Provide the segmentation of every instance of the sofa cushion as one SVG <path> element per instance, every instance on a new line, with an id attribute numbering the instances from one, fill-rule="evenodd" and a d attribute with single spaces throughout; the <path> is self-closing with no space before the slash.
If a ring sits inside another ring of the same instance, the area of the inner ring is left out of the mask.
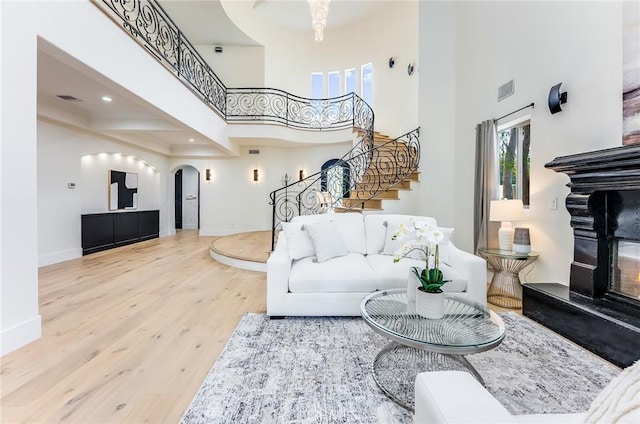
<path id="1" fill-rule="evenodd" d="M 402 259 L 398 262 L 394 264 L 392 256 L 377 254 L 366 255 L 366 259 L 378 280 L 378 290 L 397 288 L 406 288 L 408 283 L 409 274 L 412 267 L 417 267 L 424 270 L 425 265 L 424 261 L 407 258 Z M 440 268 L 443 273 L 445 280 L 451 280 L 442 287 L 443 291 L 455 293 L 465 292 L 467 287 L 467 281 L 455 270 L 445 264 L 441 264 Z"/>
<path id="2" fill-rule="evenodd" d="M 315 257 L 318 262 L 324 262 L 330 259 L 337 257 L 345 256 L 349 253 L 346 245 L 341 236 L 336 223 L 333 220 L 328 222 L 303 224 L 303 228 L 309 235 L 312 241 L 315 252 Z"/>
<path id="3" fill-rule="evenodd" d="M 366 253 L 366 242 L 364 222 L 361 214 L 357 213 L 340 213 L 336 214 L 330 214 L 308 215 L 298 216 L 292 219 L 292 222 L 301 223 L 313 223 L 333 221 L 337 224 L 338 229 L 349 251 L 364 254 Z"/>
<path id="4" fill-rule="evenodd" d="M 398 227 L 400 223 L 410 225 L 410 222 L 421 221 L 427 222 L 430 225 L 436 225 L 435 219 L 428 217 L 406 215 L 388 214 L 367 214 L 364 218 L 364 225 L 366 233 L 366 250 L 367 254 L 378 254 L 382 252 L 384 248 L 387 232 L 387 227 L 394 229 Z"/>
<path id="5" fill-rule="evenodd" d="M 285 237 L 287 249 L 291 258 L 294 259 L 298 259 L 311 256 L 315 256 L 315 251 L 312 239 L 307 231 L 304 231 L 302 223 L 297 223 L 292 222 L 288 223 L 282 223 L 282 227 Z"/>
<path id="6" fill-rule="evenodd" d="M 338 257 L 325 262 L 315 262 L 309 257 L 293 261 L 289 277 L 289 291 L 293 293 L 344 292 L 359 292 L 368 293 L 376 290 L 377 284 L 376 276 L 363 255 L 358 253 L 350 253 L 346 256 Z"/>

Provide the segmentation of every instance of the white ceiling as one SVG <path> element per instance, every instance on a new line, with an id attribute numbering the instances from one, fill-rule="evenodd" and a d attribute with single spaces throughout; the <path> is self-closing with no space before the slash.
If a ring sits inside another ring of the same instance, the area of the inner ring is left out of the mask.
<path id="1" fill-rule="evenodd" d="M 206 140 L 176 120 L 94 71 L 68 57 L 62 57 L 39 50 L 38 57 L 38 89 L 39 114 L 56 120 L 65 115 L 74 117 L 74 124 L 94 133 L 98 133 L 160 153 L 179 156 L 189 156 L 191 150 L 195 156 L 210 155 L 225 155 L 211 140 Z M 256 45 L 257 43 L 240 30 L 230 21 L 218 0 L 162 0 L 161 5 L 193 45 Z M 309 36 L 313 35 L 307 0 L 249 0 L 253 12 L 277 25 L 309 30 Z M 385 3 L 389 4 L 389 0 L 332 0 L 330 4 L 327 29 L 349 24 L 358 19 L 364 19 Z M 70 102 L 59 99 L 56 95 L 70 95 L 82 100 L 78 102 Z M 111 96 L 112 102 L 106 103 L 100 99 L 105 95 Z M 227 1 L 245 1 L 241 0 L 222 0 Z M 53 117 L 52 110 L 58 117 Z"/>

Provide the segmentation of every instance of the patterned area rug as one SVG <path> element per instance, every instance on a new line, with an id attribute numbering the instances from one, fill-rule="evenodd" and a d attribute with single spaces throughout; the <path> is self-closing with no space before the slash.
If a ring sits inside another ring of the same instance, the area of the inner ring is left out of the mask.
<path id="1" fill-rule="evenodd" d="M 389 400 L 374 383 L 370 367 L 377 354 L 389 341 L 372 331 L 361 318 L 289 318 L 282 320 L 271 320 L 264 315 L 248 314 L 243 318 L 182 418 L 184 424 L 225 423 L 375 423 L 377 410 L 391 415 L 396 423 L 412 423 L 412 414 Z M 466 357 L 484 378 L 487 388 L 512 414 L 579 412 L 587 410 L 590 403 L 605 385 L 620 372 L 618 368 L 565 340 L 539 324 L 514 313 L 501 314 L 508 332 L 504 340 L 496 349 Z"/>

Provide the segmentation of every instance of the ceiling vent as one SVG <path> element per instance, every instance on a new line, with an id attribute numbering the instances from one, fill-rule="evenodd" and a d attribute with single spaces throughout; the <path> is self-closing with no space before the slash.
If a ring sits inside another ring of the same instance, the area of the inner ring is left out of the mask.
<path id="1" fill-rule="evenodd" d="M 250 149 L 249 152 L 249 154 L 260 154 L 260 150 L 256 149 Z"/>
<path id="2" fill-rule="evenodd" d="M 55 97 L 57 97 L 65 101 L 72 102 L 82 102 L 82 100 L 70 95 L 58 95 Z"/>

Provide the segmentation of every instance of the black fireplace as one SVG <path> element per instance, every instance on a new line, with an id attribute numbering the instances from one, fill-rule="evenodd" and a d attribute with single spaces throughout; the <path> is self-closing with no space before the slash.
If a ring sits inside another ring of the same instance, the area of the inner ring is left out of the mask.
<path id="1" fill-rule="evenodd" d="M 562 284 L 526 284 L 523 291 L 523 314 L 539 322 L 619 366 L 626 367 L 640 358 L 640 144 L 555 158 L 545 167 L 569 175 L 571 192 L 566 199 L 566 207 L 570 214 L 574 235 L 574 259 L 571 265 L 569 286 Z"/>

